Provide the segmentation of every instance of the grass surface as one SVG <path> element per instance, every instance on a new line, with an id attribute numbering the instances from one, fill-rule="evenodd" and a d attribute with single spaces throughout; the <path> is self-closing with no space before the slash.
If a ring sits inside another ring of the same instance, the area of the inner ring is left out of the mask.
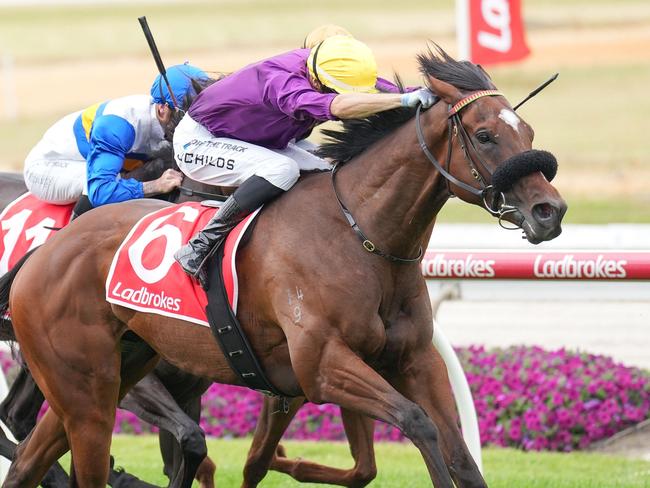
<path id="1" fill-rule="evenodd" d="M 489 488 L 650 488 L 650 463 L 595 454 L 573 453 L 569 454 L 527 453 L 506 449 L 484 449 L 484 469 Z M 420 487 L 431 486 L 420 453 L 412 445 L 388 443 L 376 445 L 378 472 L 378 478 L 369 486 L 376 487 Z M 162 468 L 156 436 L 115 436 L 113 443 L 113 453 L 118 464 L 149 482 L 164 484 L 165 480 L 161 473 Z M 217 485 L 221 488 L 240 487 L 243 463 L 250 443 L 249 439 L 213 440 L 208 441 L 210 455 L 217 464 Z M 352 465 L 347 445 L 342 443 L 286 442 L 285 446 L 289 456 L 297 456 L 345 468 Z M 284 474 L 270 473 L 260 485 L 266 487 L 319 486 L 298 484 Z M 69 462 L 66 456 L 64 467 Z"/>

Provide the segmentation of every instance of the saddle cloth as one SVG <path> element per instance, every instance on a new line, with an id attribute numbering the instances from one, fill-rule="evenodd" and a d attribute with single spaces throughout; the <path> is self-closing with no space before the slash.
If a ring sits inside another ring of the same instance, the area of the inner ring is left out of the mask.
<path id="1" fill-rule="evenodd" d="M 218 210 L 214 207 L 206 207 L 195 201 L 163 208 L 145 216 L 134 226 L 118 249 L 113 259 L 106 282 L 106 301 L 132 309 L 181 319 L 208 327 L 206 314 L 207 296 L 197 281 L 188 276 L 173 258 L 173 254 L 197 232 L 202 229 Z M 224 244 L 222 264 L 222 276 L 229 303 L 235 314 L 237 309 L 238 285 L 236 270 L 236 251 L 243 236 L 259 210 L 250 215 L 231 231 Z"/>
<path id="2" fill-rule="evenodd" d="M 56 229 L 66 226 L 70 221 L 75 204 L 61 205 L 47 204 L 28 192 L 19 197 L 7 206 L 0 214 L 0 276 L 4 275 L 10 269 L 29 251 L 39 246 L 56 233 Z"/>

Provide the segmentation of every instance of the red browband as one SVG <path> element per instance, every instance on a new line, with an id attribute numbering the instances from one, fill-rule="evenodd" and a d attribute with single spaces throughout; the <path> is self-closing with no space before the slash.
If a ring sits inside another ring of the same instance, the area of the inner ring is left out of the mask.
<path id="1" fill-rule="evenodd" d="M 478 99 L 485 96 L 503 96 L 503 94 L 497 90 L 484 90 L 475 92 L 465 98 L 462 99 L 453 106 L 449 111 L 448 115 L 451 116 L 457 113 L 464 107 L 468 105 Z"/>

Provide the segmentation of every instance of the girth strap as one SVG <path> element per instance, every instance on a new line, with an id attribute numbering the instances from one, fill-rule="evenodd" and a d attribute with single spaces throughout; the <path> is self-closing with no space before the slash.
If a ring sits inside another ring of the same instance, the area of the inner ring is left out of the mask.
<path id="1" fill-rule="evenodd" d="M 205 198 L 213 200 L 224 201 L 228 198 L 226 195 L 207 193 L 208 192 L 203 192 L 182 186 L 178 188 L 181 194 L 191 197 L 194 196 Z"/>
<path id="2" fill-rule="evenodd" d="M 271 396 L 286 397 L 283 393 L 276 388 L 267 378 L 252 349 L 229 303 L 222 277 L 222 263 L 224 246 L 220 246 L 219 251 L 206 263 L 211 271 L 209 275 L 208 305 L 206 311 L 211 330 L 231 368 L 240 378 L 245 385 L 250 388 Z"/>

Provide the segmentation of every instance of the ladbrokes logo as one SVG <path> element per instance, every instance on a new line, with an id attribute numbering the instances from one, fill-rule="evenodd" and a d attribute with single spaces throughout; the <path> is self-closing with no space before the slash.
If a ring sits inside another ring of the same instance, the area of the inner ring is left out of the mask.
<path id="1" fill-rule="evenodd" d="M 465 278 L 491 278 L 495 276 L 494 265 L 496 260 L 490 259 L 475 259 L 472 254 L 467 255 L 464 259 L 445 258 L 445 254 L 436 254 L 433 259 L 424 259 L 422 262 L 422 272 L 425 277 L 437 277 L 446 278 L 450 277 Z"/>
<path id="2" fill-rule="evenodd" d="M 534 267 L 534 276 L 540 278 L 573 278 L 577 279 L 582 278 L 621 279 L 626 277 L 626 260 L 606 259 L 603 255 L 599 255 L 594 259 L 577 259 L 572 255 L 569 254 L 559 259 L 546 258 L 542 255 L 538 255 L 535 260 Z"/>
<path id="3" fill-rule="evenodd" d="M 152 306 L 157 308 L 175 312 L 180 311 L 181 299 L 167 296 L 164 292 L 158 293 L 151 293 L 144 286 L 137 290 L 130 288 L 122 288 L 122 282 L 117 282 L 117 283 L 112 291 L 112 295 L 135 304 L 139 304 L 145 306 Z"/>

